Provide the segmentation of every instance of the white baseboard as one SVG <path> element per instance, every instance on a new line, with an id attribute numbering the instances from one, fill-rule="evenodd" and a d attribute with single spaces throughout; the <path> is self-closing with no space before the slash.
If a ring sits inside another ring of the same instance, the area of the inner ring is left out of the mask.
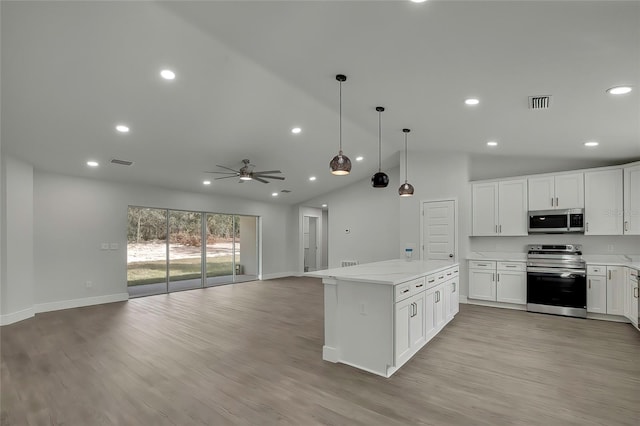
<path id="1" fill-rule="evenodd" d="M 281 273 L 263 274 L 262 279 L 263 280 L 275 279 L 289 277 L 293 276 L 297 276 L 299 275 L 294 272 L 283 272 Z"/>
<path id="2" fill-rule="evenodd" d="M 603 320 L 608 321 L 626 323 L 630 323 L 632 322 L 625 317 L 616 315 L 601 314 L 595 313 L 589 313 L 588 311 L 587 315 L 587 319 Z"/>
<path id="3" fill-rule="evenodd" d="M 468 303 L 468 299 L 467 296 L 461 295 L 459 297 L 459 303 L 463 303 L 466 304 Z"/>
<path id="4" fill-rule="evenodd" d="M 526 305 L 523 305 L 507 303 L 487 301 L 482 300 L 468 299 L 466 303 L 475 305 L 491 307 L 509 309 L 526 311 Z"/>
<path id="5" fill-rule="evenodd" d="M 3 326 L 12 324 L 32 317 L 35 315 L 34 307 L 30 307 L 16 312 L 0 315 L 0 326 Z"/>
<path id="6" fill-rule="evenodd" d="M 47 312 L 73 308 L 95 305 L 109 303 L 125 301 L 129 299 L 128 293 L 121 293 L 117 294 L 76 299 L 37 304 L 33 307 L 36 313 Z"/>

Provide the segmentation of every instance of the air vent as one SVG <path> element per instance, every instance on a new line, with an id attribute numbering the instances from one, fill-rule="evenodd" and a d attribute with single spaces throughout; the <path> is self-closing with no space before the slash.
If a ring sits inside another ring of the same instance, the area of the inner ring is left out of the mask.
<path id="1" fill-rule="evenodd" d="M 290 193 L 293 191 L 289 190 L 281 190 L 281 193 Z"/>
<path id="2" fill-rule="evenodd" d="M 130 166 L 134 163 L 131 161 L 115 159 L 111 159 L 110 163 L 115 164 L 127 166 Z"/>
<path id="3" fill-rule="evenodd" d="M 551 99 L 551 95 L 547 95 L 543 96 L 529 96 L 528 101 L 529 109 L 546 109 L 550 108 Z"/>
<path id="4" fill-rule="evenodd" d="M 341 267 L 346 267 L 359 265 L 357 260 L 342 260 L 341 263 Z"/>

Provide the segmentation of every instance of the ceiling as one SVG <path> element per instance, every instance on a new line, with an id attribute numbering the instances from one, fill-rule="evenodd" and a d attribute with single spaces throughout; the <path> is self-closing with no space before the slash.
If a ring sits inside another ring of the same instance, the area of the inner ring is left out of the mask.
<path id="1" fill-rule="evenodd" d="M 278 203 L 298 203 L 370 176 L 377 170 L 378 117 L 375 106 L 382 105 L 382 169 L 397 167 L 403 146 L 402 127 L 410 127 L 409 151 L 451 151 L 472 156 L 503 155 L 509 158 L 525 156 L 611 161 L 640 159 L 640 2 L 583 1 L 432 1 L 420 4 L 398 1 L 65 2 L 1 2 L 2 151 L 30 163 L 38 170 L 131 183 L 149 184 L 186 191 L 223 194 Z M 201 184 L 219 164 L 238 169 L 246 157 L 261 170 L 282 169 L 287 180 L 266 184 L 228 179 Z M 343 148 L 354 164 L 351 176 L 331 176 L 327 165 L 338 149 L 338 72 L 349 77 L 343 85 Z M 528 110 L 527 96 L 553 95 L 550 110 Z M 623 84 L 635 87 L 630 94 L 614 97 L 605 89 Z M 163 67 L 176 71 L 176 80 L 166 81 L 158 75 Z M 134 161 L 131 167 L 108 164 L 112 158 Z M 125 122 L 132 131 L 121 135 L 113 127 Z M 467 97 L 479 98 L 480 104 L 474 107 L 463 104 Z M 582 144 L 593 139 L 601 145 L 588 150 Z M 99 168 L 87 168 L 86 160 L 98 160 Z M 271 194 L 285 189 L 293 191 L 274 199 Z M 494 149 L 485 145 L 490 139 L 500 142 Z M 289 132 L 295 125 L 302 128 L 300 135 Z"/>

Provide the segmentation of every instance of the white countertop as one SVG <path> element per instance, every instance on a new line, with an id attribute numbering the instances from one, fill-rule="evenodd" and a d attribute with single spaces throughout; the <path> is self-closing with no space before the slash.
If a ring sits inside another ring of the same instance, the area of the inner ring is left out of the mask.
<path id="1" fill-rule="evenodd" d="M 450 263 L 446 261 L 426 261 L 416 260 L 408 261 L 404 259 L 386 260 L 385 261 L 363 264 L 347 267 L 336 268 L 305 273 L 304 275 L 313 277 L 324 278 L 334 278 L 339 280 L 343 280 L 393 285 L 431 274 L 457 265 L 457 263 Z"/>
<path id="2" fill-rule="evenodd" d="M 622 255 L 608 255 L 586 254 L 582 256 L 588 265 L 595 265 L 624 266 L 639 270 L 640 272 L 640 255 L 632 255 L 628 256 Z M 522 262 L 526 262 L 526 253 L 491 252 L 472 252 L 467 256 L 467 260 L 501 261 Z"/>
<path id="3" fill-rule="evenodd" d="M 527 262 L 527 254 L 525 253 L 494 252 L 472 252 L 467 256 L 467 260 L 501 261 L 522 262 Z"/>

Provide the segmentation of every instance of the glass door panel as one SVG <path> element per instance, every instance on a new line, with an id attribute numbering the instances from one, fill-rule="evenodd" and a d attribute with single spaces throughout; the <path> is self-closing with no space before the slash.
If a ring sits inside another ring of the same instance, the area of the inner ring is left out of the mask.
<path id="1" fill-rule="evenodd" d="M 169 215 L 169 282 L 168 291 L 171 292 L 198 288 L 202 288 L 202 231 L 201 227 L 202 213 L 198 212 L 180 211 L 176 211 L 170 210 Z"/>
<path id="2" fill-rule="evenodd" d="M 208 213 L 206 215 L 206 250 L 205 254 L 207 271 L 205 283 L 206 286 L 212 286 L 233 283 L 233 255 L 234 221 L 232 215 Z"/>
<path id="3" fill-rule="evenodd" d="M 258 279 L 259 272 L 258 269 L 258 218 L 254 216 L 234 216 L 234 255 L 235 277 L 235 282 L 253 281 Z"/>
<path id="4" fill-rule="evenodd" d="M 129 206 L 128 211 L 127 257 L 127 284 L 129 296 L 135 297 L 167 293 L 167 210 Z"/>

